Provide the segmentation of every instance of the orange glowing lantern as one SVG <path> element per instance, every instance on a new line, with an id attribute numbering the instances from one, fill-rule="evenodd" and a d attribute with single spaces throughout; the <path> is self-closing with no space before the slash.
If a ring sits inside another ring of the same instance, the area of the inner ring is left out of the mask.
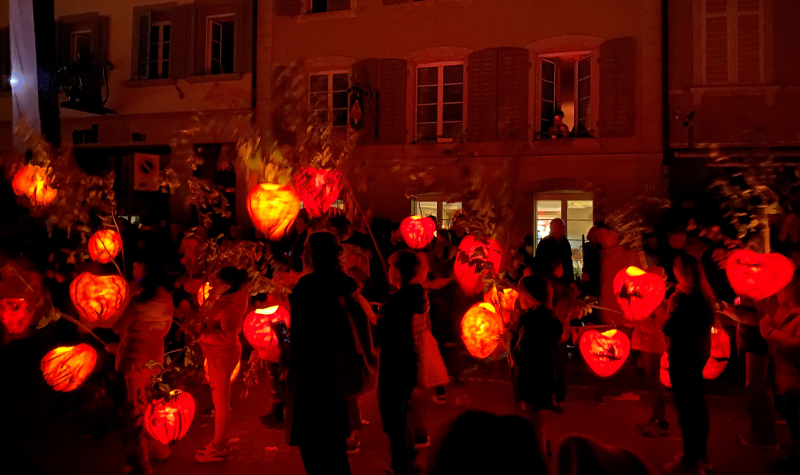
<path id="1" fill-rule="evenodd" d="M 295 186 L 305 208 L 311 217 L 318 218 L 325 214 L 336 201 L 343 186 L 341 173 L 337 170 L 321 169 L 317 169 L 313 167 L 303 167 L 295 178 Z"/>
<path id="2" fill-rule="evenodd" d="M 485 302 L 473 305 L 466 313 L 461 321 L 462 338 L 469 353 L 476 358 L 485 358 L 492 354 L 498 345 L 502 334 L 504 330 L 501 317 L 496 312 L 494 305 Z"/>
<path id="3" fill-rule="evenodd" d="M 794 275 L 795 266 L 789 259 L 780 254 L 774 253 L 767 254 L 759 253 L 748 250 L 740 250 L 735 252 L 728 258 L 726 266 L 726 274 L 734 291 L 739 295 L 758 301 L 774 295 L 790 283 Z"/>
<path id="4" fill-rule="evenodd" d="M 511 325 L 516 302 L 519 296 L 518 290 L 511 288 L 502 289 L 498 292 L 497 286 L 492 286 L 489 291 L 484 296 L 484 302 L 493 304 L 499 309 L 505 325 Z"/>
<path id="5" fill-rule="evenodd" d="M 199 305 L 202 306 L 207 302 L 210 296 L 210 293 L 213 288 L 211 282 L 207 282 L 201 285 L 197 291 L 197 300 Z"/>
<path id="6" fill-rule="evenodd" d="M 488 270 L 487 264 L 495 273 L 499 272 L 502 256 L 502 251 L 497 240 L 488 237 L 487 243 L 479 242 L 471 235 L 466 235 L 459 246 L 459 251 L 454 266 L 454 276 L 466 295 L 471 296 L 483 293 L 483 283 L 482 276 L 484 272 Z"/>
<path id="7" fill-rule="evenodd" d="M 433 240 L 436 229 L 436 225 L 432 219 L 428 217 L 424 217 L 416 215 L 407 217 L 403 219 L 400 225 L 400 231 L 405 242 L 411 249 L 421 249 L 427 246 Z"/>
<path id="8" fill-rule="evenodd" d="M 7 329 L 10 334 L 19 334 L 25 331 L 32 321 L 33 315 L 25 299 L 19 298 L 4 298 L 0 300 L 0 320 Z"/>
<path id="9" fill-rule="evenodd" d="M 624 314 L 629 320 L 636 321 L 646 319 L 662 302 L 666 292 L 666 287 L 663 279 L 656 274 L 647 272 L 637 267 L 632 266 L 617 272 L 613 282 L 613 287 L 616 298 Z"/>
<path id="10" fill-rule="evenodd" d="M 231 383 L 235 380 L 238 375 L 240 371 L 241 361 L 239 361 L 235 367 L 231 375 L 230 379 Z M 207 359 L 204 359 L 204 368 L 206 379 L 211 385 L 211 381 L 208 372 L 208 363 Z"/>
<path id="11" fill-rule="evenodd" d="M 584 333 L 580 339 L 579 345 L 580 351 L 585 360 L 594 373 L 602 377 L 609 377 L 616 373 L 623 365 L 630 353 L 631 349 L 631 344 L 629 338 L 622 332 L 615 329 L 612 329 L 602 333 L 595 330 L 589 330 Z"/>
<path id="12" fill-rule="evenodd" d="M 709 358 L 703 368 L 703 379 L 712 380 L 720 376 L 725 369 L 730 358 L 731 348 L 730 338 L 726 331 L 720 326 L 716 325 L 711 328 L 711 349 Z M 661 359 L 661 365 L 660 378 L 662 383 L 667 387 L 671 387 L 671 382 L 669 374 L 669 360 L 668 355 L 665 351 Z"/>
<path id="13" fill-rule="evenodd" d="M 104 323 L 112 320 L 119 315 L 128 296 L 129 288 L 127 282 L 119 275 L 99 276 L 86 272 L 75 277 L 70 286 L 70 296 L 79 314 L 88 321 L 92 323 Z"/>
<path id="14" fill-rule="evenodd" d="M 280 305 L 275 305 L 270 307 L 262 309 L 257 309 L 250 313 L 244 322 L 243 330 L 246 338 L 253 348 L 257 351 L 259 358 L 277 363 L 280 352 L 278 345 L 278 340 L 271 327 L 271 323 L 282 321 L 286 322 L 287 327 L 290 327 L 290 312 Z"/>
<path id="15" fill-rule="evenodd" d="M 195 411 L 195 402 L 190 394 L 179 390 L 172 390 L 167 397 L 154 400 L 145 408 L 145 428 L 148 434 L 162 444 L 167 445 L 183 438 L 191 425 Z"/>
<path id="16" fill-rule="evenodd" d="M 40 367 L 46 382 L 57 391 L 66 392 L 76 389 L 85 381 L 95 366 L 97 359 L 97 353 L 91 346 L 82 343 L 75 346 L 63 347 L 58 347 L 50 351 L 43 357 Z"/>
<path id="17" fill-rule="evenodd" d="M 271 240 L 281 240 L 298 215 L 300 207 L 300 201 L 292 186 L 266 183 L 261 183 L 251 189 L 247 198 L 247 208 L 252 221 L 256 228 Z"/>
<path id="18" fill-rule="evenodd" d="M 51 187 L 52 178 L 48 176 L 48 168 L 27 164 L 18 171 L 15 175 L 12 182 L 12 188 L 16 195 L 23 195 L 28 196 L 33 204 L 43 206 L 48 204 L 54 200 L 57 193 L 56 189 Z"/>
<path id="19" fill-rule="evenodd" d="M 116 231 L 109 229 L 104 229 L 96 232 L 89 240 L 88 249 L 92 259 L 101 263 L 107 263 L 116 258 L 122 248 L 122 241 L 120 236 Z"/>

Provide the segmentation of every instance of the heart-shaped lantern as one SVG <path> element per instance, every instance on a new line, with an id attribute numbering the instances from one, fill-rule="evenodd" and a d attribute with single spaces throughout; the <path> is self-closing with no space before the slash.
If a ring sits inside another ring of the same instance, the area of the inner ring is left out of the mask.
<path id="1" fill-rule="evenodd" d="M 725 369 L 730 358 L 731 348 L 731 343 L 730 338 L 726 331 L 719 325 L 715 325 L 711 330 L 711 349 L 709 358 L 703 368 L 703 378 L 707 380 L 713 380 L 720 376 Z M 662 355 L 660 377 L 662 383 L 667 387 L 671 387 L 671 383 L 669 373 L 669 360 L 667 352 Z"/>
<path id="2" fill-rule="evenodd" d="M 192 422 L 195 411 L 195 401 L 189 393 L 178 390 L 172 390 L 167 397 L 154 400 L 145 409 L 144 425 L 148 434 L 162 444 L 167 445 L 184 437 Z"/>
<path id="3" fill-rule="evenodd" d="M 466 313 L 461 321 L 462 338 L 469 353 L 476 358 L 485 358 L 492 354 L 499 342 L 503 331 L 503 326 L 501 317 L 496 312 L 494 305 L 489 303 L 479 303 L 472 306 Z"/>
<path id="4" fill-rule="evenodd" d="M 433 240 L 436 229 L 436 225 L 432 219 L 428 217 L 417 216 L 409 216 L 402 220 L 400 227 L 401 234 L 405 242 L 410 248 L 418 250 L 424 248 Z"/>
<path id="5" fill-rule="evenodd" d="M 312 218 L 318 218 L 325 214 L 336 201 L 343 186 L 342 177 L 341 173 L 337 170 L 323 169 L 317 169 L 313 167 L 303 167 L 295 178 L 294 182 L 300 198 L 305 208 Z"/>
<path id="6" fill-rule="evenodd" d="M 300 209 L 300 200 L 292 185 L 282 185 L 267 183 L 261 183 L 252 188 L 247 197 L 247 208 L 252 221 L 256 228 L 271 240 L 276 241 L 282 239 L 296 219 Z"/>
<path id="7" fill-rule="evenodd" d="M 492 286 L 488 292 L 484 296 L 484 302 L 494 304 L 499 310 L 502 317 L 503 321 L 506 326 L 512 324 L 513 313 L 516 302 L 519 296 L 519 292 L 515 289 L 511 288 L 507 288 L 499 290 L 496 286 Z"/>
<path id="8" fill-rule="evenodd" d="M 656 274 L 647 272 L 637 267 L 632 266 L 617 272 L 613 282 L 613 289 L 618 303 L 627 319 L 634 321 L 642 320 L 648 317 L 663 301 L 666 291 L 664 280 Z"/>
<path id="9" fill-rule="evenodd" d="M 502 251 L 497 240 L 488 238 L 486 243 L 477 240 L 471 235 L 467 235 L 461 242 L 454 266 L 454 275 L 457 281 L 467 296 L 473 296 L 482 293 L 484 289 L 482 276 L 487 267 L 491 267 L 495 273 L 499 272 L 502 259 Z"/>
<path id="10" fill-rule="evenodd" d="M 282 321 L 286 322 L 287 327 L 290 327 L 290 314 L 285 308 L 279 305 L 275 305 L 270 307 L 262 309 L 257 309 L 250 313 L 244 322 L 243 329 L 245 337 L 257 352 L 260 358 L 268 361 L 277 362 L 280 354 L 280 350 L 278 346 L 278 340 L 271 327 L 271 323 Z"/>
<path id="11" fill-rule="evenodd" d="M 118 254 L 122 248 L 122 241 L 120 236 L 115 230 L 107 229 L 97 231 L 93 234 L 89 241 L 88 247 L 89 253 L 92 259 L 101 263 L 107 263 L 113 260 Z"/>
<path id="12" fill-rule="evenodd" d="M 631 346 L 629 338 L 622 332 L 615 329 L 612 329 L 602 333 L 595 330 L 589 330 L 583 333 L 579 343 L 580 352 L 589 366 L 596 375 L 603 377 L 609 377 L 616 373 L 623 365 L 629 355 L 631 350 Z"/>
<path id="13" fill-rule="evenodd" d="M 129 287 L 126 281 L 118 275 L 100 276 L 85 272 L 75 277 L 70 286 L 70 296 L 79 314 L 88 321 L 92 323 L 107 323 L 118 317 L 128 296 Z"/>
<path id="14" fill-rule="evenodd" d="M 790 283 L 794 275 L 795 266 L 790 260 L 781 254 L 773 253 L 768 254 L 758 253 L 748 250 L 740 250 L 735 252 L 728 258 L 726 266 L 726 274 L 733 289 L 738 295 L 748 297 L 756 301 L 762 300 L 777 293 Z"/>

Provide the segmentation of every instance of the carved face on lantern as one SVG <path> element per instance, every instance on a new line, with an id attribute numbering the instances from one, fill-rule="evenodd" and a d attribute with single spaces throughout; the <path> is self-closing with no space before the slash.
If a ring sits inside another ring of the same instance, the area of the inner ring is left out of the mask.
<path id="1" fill-rule="evenodd" d="M 295 178 L 295 186 L 302 201 L 304 207 L 312 218 L 318 218 L 325 214 L 336 201 L 343 186 L 342 175 L 338 170 L 318 169 L 311 167 L 303 167 Z"/>
<path id="2" fill-rule="evenodd" d="M 400 227 L 401 234 L 406 244 L 413 249 L 421 249 L 427 246 L 433 240 L 436 226 L 433 220 L 427 217 L 417 216 L 409 216 L 402 220 Z"/>
<path id="3" fill-rule="evenodd" d="M 472 306 L 463 317 L 461 324 L 462 338 L 469 353 L 476 358 L 485 358 L 492 354 L 498 345 L 503 331 L 503 326 L 501 317 L 496 312 L 494 305 L 487 303 L 479 303 Z"/>
<path id="4" fill-rule="evenodd" d="M 709 358 L 703 368 L 703 379 L 712 380 L 720 376 L 725 369 L 730 358 L 731 348 L 730 338 L 725 330 L 720 326 L 717 325 L 711 328 L 711 349 Z M 669 360 L 667 352 L 662 355 L 661 364 L 660 379 L 663 385 L 672 388 L 669 373 Z"/>
<path id="5" fill-rule="evenodd" d="M 95 366 L 97 359 L 97 353 L 91 346 L 82 343 L 75 346 L 59 347 L 52 350 L 43 357 L 40 367 L 46 382 L 57 391 L 64 392 L 72 391 L 81 385 L 87 378 Z"/>
<path id="6" fill-rule="evenodd" d="M 636 321 L 646 319 L 662 302 L 666 292 L 666 287 L 663 279 L 654 273 L 649 273 L 637 267 L 632 266 L 618 272 L 613 281 L 613 287 L 616 298 L 624 314 L 629 320 Z"/>
<path id="7" fill-rule="evenodd" d="M 92 323 L 107 323 L 118 317 L 127 298 L 129 289 L 127 282 L 120 275 L 99 276 L 85 272 L 75 277 L 70 286 L 70 294 L 72 301 L 81 317 Z"/>
<path id="8" fill-rule="evenodd" d="M 88 248 L 91 258 L 96 261 L 102 263 L 107 263 L 113 260 L 119 253 L 122 248 L 122 241 L 120 236 L 115 230 L 105 229 L 96 232 L 89 240 Z"/>
<path id="9" fill-rule="evenodd" d="M 54 200 L 58 191 L 50 186 L 52 179 L 48 174 L 48 168 L 27 164 L 18 171 L 15 175 L 12 182 L 12 188 L 16 195 L 24 195 L 29 197 L 32 204 L 39 206 L 43 206 L 48 204 Z"/>
<path id="10" fill-rule="evenodd" d="M 190 394 L 179 390 L 172 390 L 167 397 L 152 401 L 145 409 L 144 425 L 148 434 L 162 444 L 167 445 L 183 438 L 187 432 L 192 422 L 195 410 L 195 402 Z"/>
<path id="11" fill-rule="evenodd" d="M 495 273 L 499 272 L 502 256 L 502 251 L 498 242 L 494 239 L 488 238 L 486 243 L 478 241 L 471 235 L 467 235 L 461 242 L 454 266 L 454 276 L 464 292 L 469 296 L 477 295 L 483 292 L 483 280 L 481 275 L 491 267 Z M 486 264 L 482 268 L 478 268 L 480 256 L 484 256 L 483 263 Z"/>
<path id="12" fill-rule="evenodd" d="M 279 321 L 284 321 L 290 328 L 290 314 L 285 308 L 279 305 L 275 305 L 264 309 L 257 309 L 250 313 L 245 320 L 243 328 L 244 334 L 248 341 L 258 353 L 259 358 L 274 362 L 278 362 L 280 351 L 278 345 L 278 340 L 272 329 L 270 324 Z"/>
<path id="13" fill-rule="evenodd" d="M 589 330 L 584 333 L 581 338 L 579 344 L 580 351 L 585 360 L 594 373 L 602 377 L 609 377 L 616 373 L 622 366 L 630 353 L 631 347 L 629 338 L 622 332 L 614 329 L 601 333 L 595 330 Z"/>
<path id="14" fill-rule="evenodd" d="M 0 300 L 0 320 L 6 328 L 10 334 L 15 335 L 24 332 L 30 324 L 33 317 L 33 315 L 25 299 L 19 298 L 4 298 Z"/>
<path id="15" fill-rule="evenodd" d="M 262 183 L 253 187 L 248 194 L 247 201 L 248 212 L 255 227 L 267 237 L 273 241 L 282 239 L 298 215 L 300 208 L 300 201 L 292 185 L 281 185 L 266 183 Z"/>
<path id="16" fill-rule="evenodd" d="M 787 258 L 780 254 L 774 253 L 767 254 L 759 253 L 748 250 L 740 250 L 733 253 L 727 260 L 726 269 L 727 276 L 733 289 L 738 295 L 748 297 L 756 301 L 762 300 L 777 293 L 790 283 L 794 275 L 794 264 Z"/>

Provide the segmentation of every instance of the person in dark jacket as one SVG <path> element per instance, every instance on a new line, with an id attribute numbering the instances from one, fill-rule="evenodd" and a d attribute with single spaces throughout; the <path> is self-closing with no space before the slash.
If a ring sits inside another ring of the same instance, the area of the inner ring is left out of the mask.
<path id="1" fill-rule="evenodd" d="M 417 384 L 419 363 L 422 359 L 424 346 L 424 331 L 427 326 L 427 313 L 431 307 L 422 285 L 413 282 L 419 273 L 420 261 L 417 255 L 410 251 L 398 251 L 390 257 L 389 279 L 399 290 L 390 296 L 381 309 L 375 334 L 376 345 L 380 347 L 380 369 L 378 375 L 379 405 L 384 431 L 389 437 L 391 452 L 391 467 L 396 475 L 416 473 L 414 439 L 408 418 L 412 393 Z"/>
<path id="2" fill-rule="evenodd" d="M 564 222 L 558 217 L 550 222 L 550 234 L 540 241 L 536 249 L 534 271 L 540 275 L 547 275 L 551 267 L 551 262 L 553 258 L 557 258 L 561 261 L 563 270 L 563 275 L 560 279 L 564 284 L 569 285 L 574 281 L 573 263 L 571 246 L 565 235 L 566 229 Z"/>
<path id="3" fill-rule="evenodd" d="M 512 380 L 515 396 L 523 413 L 533 424 L 537 433 L 537 439 L 544 444 L 545 440 L 543 433 L 544 423 L 542 411 L 549 409 L 560 412 L 565 393 L 564 380 L 558 376 L 564 374 L 563 362 L 558 356 L 558 345 L 561 339 L 563 328 L 562 324 L 552 313 L 553 290 L 548 280 L 540 276 L 527 276 L 522 279 L 518 285 L 520 309 L 525 313 L 521 315 L 518 334 L 512 341 L 513 355 Z"/>
<path id="4" fill-rule="evenodd" d="M 318 232 L 309 235 L 303 254 L 305 268 L 314 270 L 300 279 L 290 296 L 292 330 L 289 350 L 286 407 L 286 427 L 288 443 L 299 447 L 306 473 L 310 475 L 335 473 L 346 475 L 351 474 L 347 453 L 346 440 L 350 432 L 346 400 L 336 390 L 336 372 L 331 355 L 337 352 L 337 345 L 351 328 L 345 306 L 353 299 L 358 287 L 355 281 L 342 271 L 339 260 L 342 250 L 337 238 L 329 232 Z"/>
<path id="5" fill-rule="evenodd" d="M 703 368 L 710 355 L 711 331 L 714 322 L 715 298 L 705 277 L 701 264 L 689 254 L 681 253 L 674 259 L 673 268 L 677 281 L 676 290 L 670 298 L 667 311 L 668 317 L 663 329 L 666 338 L 669 361 L 669 372 L 676 407 L 683 436 L 683 455 L 678 460 L 662 467 L 667 474 L 704 474 L 703 467 L 708 466 L 707 441 L 709 429 L 709 417 L 703 391 Z"/>

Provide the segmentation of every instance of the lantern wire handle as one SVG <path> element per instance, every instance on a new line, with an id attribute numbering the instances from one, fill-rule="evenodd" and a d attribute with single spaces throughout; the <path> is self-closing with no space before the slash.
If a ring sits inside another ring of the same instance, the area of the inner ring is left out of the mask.
<path id="1" fill-rule="evenodd" d="M 127 282 L 127 268 L 125 260 L 124 250 L 124 246 L 120 246 L 120 253 L 122 257 L 124 273 L 120 272 Z M 115 218 L 115 213 L 112 213 L 111 217 L 115 227 L 118 235 L 120 238 L 120 242 L 122 242 L 122 235 L 120 231 L 119 227 Z M 117 267 L 117 268 L 119 272 L 119 267 Z"/>
<path id="2" fill-rule="evenodd" d="M 102 344 L 104 348 L 108 346 L 106 342 L 105 342 L 99 337 L 90 329 L 80 321 L 66 314 L 61 313 L 61 317 L 70 322 L 81 328 L 96 339 L 100 343 Z"/>

